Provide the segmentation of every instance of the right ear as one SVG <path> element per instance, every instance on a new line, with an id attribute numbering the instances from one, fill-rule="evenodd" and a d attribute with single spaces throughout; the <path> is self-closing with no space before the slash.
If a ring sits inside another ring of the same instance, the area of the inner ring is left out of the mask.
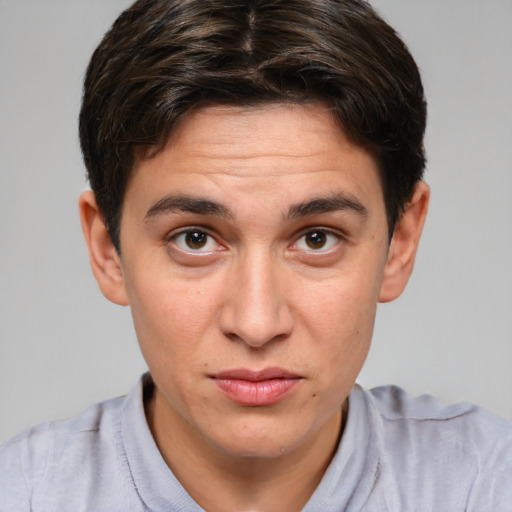
<path id="1" fill-rule="evenodd" d="M 120 257 L 111 240 L 104 222 L 103 217 L 97 205 L 93 190 L 87 190 L 80 195 L 79 202 L 80 215 L 83 233 L 87 244 L 91 267 L 100 289 L 107 299 L 119 305 L 129 305 L 122 269 Z"/>

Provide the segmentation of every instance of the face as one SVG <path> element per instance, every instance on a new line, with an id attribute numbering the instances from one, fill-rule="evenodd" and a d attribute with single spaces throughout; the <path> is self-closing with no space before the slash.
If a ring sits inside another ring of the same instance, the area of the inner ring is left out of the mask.
<path id="1" fill-rule="evenodd" d="M 351 143 L 333 122 L 324 106 L 273 105 L 259 108 L 209 107 L 188 115 L 163 151 L 137 163 L 127 191 L 122 212 L 120 267 L 140 346 L 157 387 L 152 410 L 154 422 L 215 449 L 237 456 L 275 457 L 296 450 L 339 422 L 340 410 L 366 357 L 372 335 L 375 313 L 388 253 L 386 213 L 376 162 L 366 151 Z"/>

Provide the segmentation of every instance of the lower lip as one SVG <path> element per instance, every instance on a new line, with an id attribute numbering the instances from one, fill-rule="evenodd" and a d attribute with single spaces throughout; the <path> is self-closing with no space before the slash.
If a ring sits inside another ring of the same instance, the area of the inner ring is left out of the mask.
<path id="1" fill-rule="evenodd" d="M 272 379 L 260 381 L 252 381 L 237 379 L 214 379 L 219 390 L 232 400 L 242 405 L 253 406 L 262 406 L 271 405 L 276 403 L 288 396 L 293 392 L 300 382 L 299 378 L 285 379 Z"/>

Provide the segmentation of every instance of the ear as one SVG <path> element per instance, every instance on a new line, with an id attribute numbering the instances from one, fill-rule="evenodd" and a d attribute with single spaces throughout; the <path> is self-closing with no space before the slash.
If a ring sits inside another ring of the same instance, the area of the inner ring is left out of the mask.
<path id="1" fill-rule="evenodd" d="M 419 241 L 427 213 L 430 194 L 430 189 L 426 183 L 421 181 L 416 184 L 412 198 L 408 203 L 395 228 L 388 252 L 388 257 L 385 268 L 378 302 L 388 302 L 394 300 L 403 292 L 412 272 Z"/>
<path id="2" fill-rule="evenodd" d="M 97 205 L 94 194 L 90 189 L 80 194 L 79 203 L 80 215 L 83 233 L 87 244 L 90 262 L 93 273 L 104 296 L 111 301 L 120 305 L 129 305 L 122 270 L 120 258 L 112 242 L 107 230 L 101 213 Z"/>

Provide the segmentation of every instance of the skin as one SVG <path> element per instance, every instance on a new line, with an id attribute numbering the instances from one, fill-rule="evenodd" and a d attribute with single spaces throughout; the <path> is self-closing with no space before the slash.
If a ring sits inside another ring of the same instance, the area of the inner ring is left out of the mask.
<path id="1" fill-rule="evenodd" d="M 368 353 L 378 301 L 391 301 L 402 292 L 410 275 L 428 203 L 428 186 L 419 182 L 389 244 L 383 193 L 376 162 L 367 151 L 353 144 L 332 121 L 325 106 L 318 104 L 308 106 L 272 105 L 246 109 L 228 106 L 211 106 L 187 115 L 163 150 L 154 157 L 137 162 L 123 202 L 121 229 L 121 258 L 113 248 L 91 191 L 85 192 L 80 199 L 82 223 L 95 276 L 105 296 L 114 303 L 130 305 L 140 346 L 156 385 L 155 395 L 146 406 L 147 421 L 164 459 L 190 495 L 207 511 L 301 510 L 316 488 L 336 449 L 346 414 L 348 395 Z M 290 392 L 271 405 L 246 405 L 233 400 L 219 389 L 215 377 L 219 372 L 241 368 L 257 371 L 271 367 L 283 368 L 298 377 Z"/>

